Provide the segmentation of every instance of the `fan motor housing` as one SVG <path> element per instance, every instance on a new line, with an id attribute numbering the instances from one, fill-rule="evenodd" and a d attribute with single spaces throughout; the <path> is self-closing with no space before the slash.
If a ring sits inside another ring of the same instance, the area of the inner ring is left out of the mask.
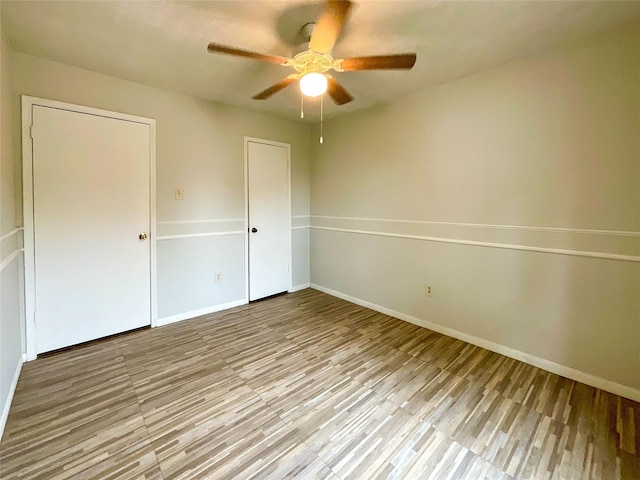
<path id="1" fill-rule="evenodd" d="M 311 37 L 316 26 L 316 22 L 309 22 L 302 26 L 300 30 L 301 34 L 302 34 L 303 38 L 307 39 L 307 43 L 309 41 Z"/>
<path id="2" fill-rule="evenodd" d="M 323 73 L 331 69 L 338 71 L 342 71 L 342 59 L 334 60 L 330 54 L 324 54 L 318 53 L 308 48 L 308 44 L 305 43 L 298 46 L 294 53 L 293 57 L 284 64 L 293 67 L 294 69 L 302 74 L 313 72 Z M 301 50 L 296 53 L 297 49 Z"/>

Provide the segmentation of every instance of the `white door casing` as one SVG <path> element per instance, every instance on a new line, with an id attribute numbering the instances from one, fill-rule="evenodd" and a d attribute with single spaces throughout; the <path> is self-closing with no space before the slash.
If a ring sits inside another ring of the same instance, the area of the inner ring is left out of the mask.
<path id="1" fill-rule="evenodd" d="M 155 323 L 155 247 L 154 168 L 155 122 L 151 120 L 23 96 L 23 113 L 29 112 L 29 128 L 23 123 L 23 144 L 28 140 L 30 153 L 24 160 L 25 177 L 31 177 L 25 186 L 25 285 L 27 328 L 27 358 L 32 359 L 39 353 Z M 148 235 L 145 240 L 138 239 L 141 233 Z M 25 140 L 25 129 L 31 132 Z"/>
<path id="2" fill-rule="evenodd" d="M 248 299 L 251 301 L 291 290 L 291 231 L 290 180 L 290 145 L 256 139 L 245 138 L 248 230 Z"/>

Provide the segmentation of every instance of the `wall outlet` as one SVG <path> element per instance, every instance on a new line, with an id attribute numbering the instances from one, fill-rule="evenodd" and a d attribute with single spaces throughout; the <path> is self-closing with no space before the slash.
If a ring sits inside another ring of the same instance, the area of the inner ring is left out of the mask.
<path id="1" fill-rule="evenodd" d="M 175 192 L 175 199 L 178 200 L 183 200 L 184 196 L 184 188 L 182 187 L 176 187 Z"/>
<path id="2" fill-rule="evenodd" d="M 425 296 L 429 296 L 429 297 L 433 296 L 433 289 L 431 285 L 425 285 Z"/>
<path id="3" fill-rule="evenodd" d="M 222 273 L 220 272 L 216 272 L 215 275 L 215 283 L 221 283 L 222 281 Z"/>

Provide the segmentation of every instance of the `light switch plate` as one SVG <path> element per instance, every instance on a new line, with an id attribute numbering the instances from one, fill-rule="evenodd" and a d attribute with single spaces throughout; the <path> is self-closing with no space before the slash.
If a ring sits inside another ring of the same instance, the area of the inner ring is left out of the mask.
<path id="1" fill-rule="evenodd" d="M 175 199 L 178 200 L 183 200 L 184 196 L 184 189 L 181 187 L 176 187 L 175 192 Z"/>

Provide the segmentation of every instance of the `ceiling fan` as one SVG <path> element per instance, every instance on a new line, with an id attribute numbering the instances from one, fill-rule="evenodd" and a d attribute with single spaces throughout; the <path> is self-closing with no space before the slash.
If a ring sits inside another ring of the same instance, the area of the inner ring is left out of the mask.
<path id="1" fill-rule="evenodd" d="M 316 23 L 305 24 L 301 32 L 309 39 L 309 43 L 304 45 L 290 58 L 247 51 L 215 43 L 209 43 L 207 52 L 226 54 L 250 58 L 293 68 L 298 73 L 292 73 L 279 82 L 252 97 L 257 100 L 264 100 L 294 83 L 299 82 L 301 91 L 304 95 L 314 97 L 327 92 L 337 105 L 343 105 L 354 99 L 335 78 L 326 72 L 332 69 L 338 72 L 365 70 L 379 70 L 410 69 L 415 65 L 416 53 L 334 59 L 331 52 L 352 7 L 352 2 L 347 0 L 328 0 L 324 9 Z"/>

